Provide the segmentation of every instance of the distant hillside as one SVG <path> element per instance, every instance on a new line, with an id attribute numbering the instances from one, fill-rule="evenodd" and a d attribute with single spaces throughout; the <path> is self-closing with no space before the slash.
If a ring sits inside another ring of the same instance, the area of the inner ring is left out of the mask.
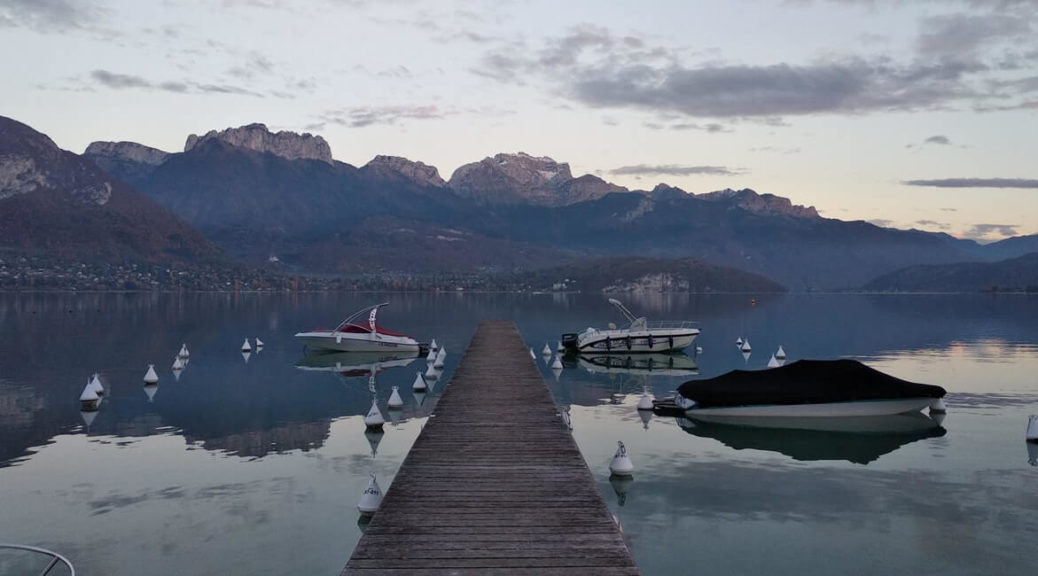
<path id="1" fill-rule="evenodd" d="M 925 292 L 1027 291 L 1038 292 L 1038 252 L 1020 257 L 991 263 L 985 262 L 972 262 L 943 265 L 923 265 L 904 268 L 877 278 L 864 286 L 864 290 L 877 291 Z"/>
<path id="2" fill-rule="evenodd" d="M 689 259 L 608 258 L 578 262 L 510 277 L 514 286 L 537 290 L 558 290 L 592 292 L 749 292 L 753 293 L 784 292 L 786 288 L 765 277 L 731 268 L 707 264 Z"/>
<path id="3" fill-rule="evenodd" d="M 60 149 L 46 136 L 19 122 L 0 116 L 0 249 L 68 261 L 105 262 L 191 263 L 208 262 L 220 257 L 218 249 L 195 229 L 145 196 L 78 155 Z"/>

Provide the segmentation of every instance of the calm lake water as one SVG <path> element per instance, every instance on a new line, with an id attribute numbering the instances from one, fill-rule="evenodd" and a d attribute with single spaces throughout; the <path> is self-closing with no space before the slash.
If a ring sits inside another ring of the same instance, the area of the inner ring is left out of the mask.
<path id="1" fill-rule="evenodd" d="M 339 574 L 361 534 L 355 505 L 372 471 L 387 489 L 481 319 L 512 319 L 537 353 L 561 333 L 621 320 L 602 295 L 425 295 L 317 294 L 296 296 L 160 294 L 0 295 L 0 541 L 47 547 L 66 555 L 82 575 L 197 574 Z M 826 295 L 734 296 L 656 295 L 624 298 L 631 309 L 655 319 L 699 320 L 701 353 L 666 370 L 610 369 L 573 361 L 557 375 L 539 362 L 558 404 L 570 407 L 575 437 L 644 574 L 1019 574 L 1032 572 L 1038 531 L 1038 449 L 1023 440 L 1028 414 L 1038 413 L 1038 298 L 1021 296 L 888 296 Z M 839 433 L 701 426 L 657 416 L 644 423 L 635 408 L 644 385 L 662 396 L 690 378 L 710 377 L 735 368 L 763 369 L 779 344 L 794 359 L 852 357 L 904 379 L 945 386 L 949 414 L 940 424 L 923 415 L 890 423 L 885 433 Z M 304 355 L 291 334 L 304 329 L 332 326 L 353 310 L 386 299 L 393 303 L 379 316 L 386 326 L 447 345 L 446 372 L 426 398 L 413 397 L 410 384 L 425 362 L 383 367 L 374 385 L 383 410 L 393 385 L 401 387 L 407 405 L 381 436 L 364 435 L 363 417 L 371 403 L 366 366 L 298 366 Z M 79 413 L 78 394 L 95 371 L 109 391 L 92 421 Z M 618 439 L 625 442 L 637 469 L 632 482 L 609 482 L 608 464 Z M 169 367 L 183 342 L 191 349 L 190 363 L 176 380 Z M 244 338 L 265 340 L 265 348 L 244 359 L 239 349 Z M 151 362 L 161 375 L 157 389 L 146 390 L 140 381 Z M 17 573 L 18 559 L 0 553 L 0 573 Z M 737 337 L 750 338 L 754 351 L 747 360 L 734 346 Z"/>

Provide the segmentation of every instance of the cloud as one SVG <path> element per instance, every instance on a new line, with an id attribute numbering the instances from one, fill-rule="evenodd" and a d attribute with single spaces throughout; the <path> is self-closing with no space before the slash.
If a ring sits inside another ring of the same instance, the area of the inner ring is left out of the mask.
<path id="1" fill-rule="evenodd" d="M 927 228 L 935 228 L 941 230 L 946 230 L 950 229 L 950 225 L 946 223 L 939 222 L 932 220 L 925 219 L 923 220 L 919 220 L 915 222 L 915 226 L 916 225 Z"/>
<path id="2" fill-rule="evenodd" d="M 941 135 L 936 135 L 928 138 L 924 140 L 924 144 L 949 145 L 951 143 L 949 138 L 945 136 Z"/>
<path id="3" fill-rule="evenodd" d="M 636 176 L 679 176 L 702 175 L 713 175 L 730 176 L 744 174 L 749 171 L 738 168 L 730 168 L 719 166 L 685 166 L 672 164 L 656 165 L 639 164 L 617 168 L 609 171 L 610 175 L 619 176 L 627 175 Z"/>
<path id="4" fill-rule="evenodd" d="M 963 234 L 964 238 L 977 239 L 989 239 L 993 236 L 1000 238 L 1004 238 L 1016 236 L 1019 225 L 1011 224 L 976 224 Z"/>
<path id="5" fill-rule="evenodd" d="M 652 45 L 648 40 L 589 26 L 576 28 L 522 51 L 504 46 L 489 49 L 472 69 L 473 73 L 499 82 L 517 84 L 544 82 L 553 93 L 591 107 L 636 109 L 688 117 L 767 120 L 789 116 L 827 114 L 852 115 L 889 111 L 943 110 L 955 107 L 979 110 L 1014 109 L 1034 101 L 1038 86 L 1025 79 L 1006 79 L 997 62 L 981 59 L 980 47 L 1008 48 L 1028 37 L 1035 18 L 996 13 L 928 19 L 917 53 L 858 55 L 832 54 L 800 62 L 740 63 L 712 59 L 694 62 L 699 55 L 684 49 Z M 957 56 L 952 54 L 955 33 L 969 34 Z"/>
<path id="6" fill-rule="evenodd" d="M 357 128 L 379 124 L 386 125 L 393 125 L 405 120 L 420 120 L 441 119 L 456 112 L 443 110 L 434 105 L 420 105 L 416 106 L 359 106 L 329 111 L 321 116 L 321 124 L 328 123 Z"/>
<path id="7" fill-rule="evenodd" d="M 141 76 L 117 73 L 101 69 L 91 71 L 89 77 L 104 87 L 117 90 L 131 89 L 155 90 L 183 94 L 221 94 L 244 95 L 255 97 L 264 97 L 262 94 L 237 86 L 225 84 L 202 83 L 191 81 L 171 81 L 153 82 Z"/>
<path id="8" fill-rule="evenodd" d="M 1034 189 L 1038 188 L 1038 179 L 1002 178 L 947 178 L 945 179 L 926 179 L 901 181 L 905 185 L 927 187 L 950 188 L 1005 188 Z"/>
<path id="9" fill-rule="evenodd" d="M 0 0 L 0 27 L 25 27 L 39 32 L 50 33 L 92 29 L 108 12 L 90 2 L 70 0 Z"/>

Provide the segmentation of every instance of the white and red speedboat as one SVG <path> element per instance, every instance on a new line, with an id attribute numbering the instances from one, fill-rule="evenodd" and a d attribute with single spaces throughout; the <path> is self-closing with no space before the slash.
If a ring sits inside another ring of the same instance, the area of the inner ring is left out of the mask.
<path id="1" fill-rule="evenodd" d="M 385 302 L 364 308 L 351 315 L 332 330 L 319 330 L 298 333 L 294 336 L 299 339 L 311 350 L 324 350 L 344 352 L 387 352 L 398 353 L 413 352 L 417 354 L 421 348 L 419 342 L 413 338 L 377 325 L 376 318 L 379 308 L 389 305 Z"/>

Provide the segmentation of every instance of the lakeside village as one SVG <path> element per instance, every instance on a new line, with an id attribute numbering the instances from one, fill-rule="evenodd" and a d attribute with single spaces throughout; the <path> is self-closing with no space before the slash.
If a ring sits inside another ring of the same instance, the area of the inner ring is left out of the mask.
<path id="1" fill-rule="evenodd" d="M 179 269 L 165 265 L 139 264 L 71 263 L 30 256 L 0 257 L 0 291 L 195 291 L 238 292 L 365 291 L 418 291 L 422 292 L 493 291 L 528 292 L 535 289 L 502 277 L 497 270 L 469 273 L 413 274 L 391 271 L 379 271 L 356 276 L 340 277 L 328 275 L 290 274 L 274 269 L 239 266 L 214 266 Z M 563 282 L 553 284 L 552 291 L 565 291 L 575 289 Z"/>

